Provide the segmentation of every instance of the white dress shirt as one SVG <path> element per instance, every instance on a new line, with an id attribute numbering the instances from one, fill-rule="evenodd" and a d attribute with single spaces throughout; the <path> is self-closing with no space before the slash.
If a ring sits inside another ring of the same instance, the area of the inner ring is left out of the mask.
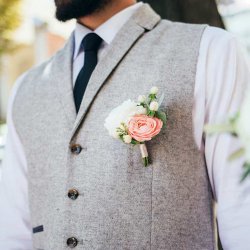
<path id="1" fill-rule="evenodd" d="M 250 249 L 250 239 L 249 235 L 250 229 L 250 178 L 241 185 L 239 181 L 242 173 L 243 158 L 232 162 L 228 162 L 228 156 L 241 145 L 237 139 L 226 134 L 207 137 L 203 136 L 203 127 L 205 123 L 215 123 L 223 121 L 227 116 L 235 113 L 239 108 L 246 90 L 250 83 L 250 76 L 246 61 L 235 37 L 222 29 L 207 27 L 204 32 L 200 45 L 195 86 L 193 106 L 193 124 L 194 138 L 198 146 L 205 156 L 210 181 L 215 199 L 217 203 L 217 213 L 220 236 L 224 250 L 245 250 Z M 23 76 L 21 76 L 16 83 L 9 102 L 7 119 L 8 131 L 5 157 L 3 163 L 2 180 L 0 188 L 0 250 L 27 250 L 32 248 L 31 230 L 28 197 L 27 170 L 27 164 L 23 147 L 16 132 L 12 117 L 12 109 L 14 100 Z M 98 53 L 99 59 L 112 41 L 120 29 L 142 3 L 138 3 L 120 12 L 97 28 L 94 32 L 98 34 L 104 41 Z M 92 31 L 77 23 L 75 31 L 75 47 L 73 59 L 73 83 L 84 63 L 84 52 L 79 50 L 81 41 L 86 34 Z"/>

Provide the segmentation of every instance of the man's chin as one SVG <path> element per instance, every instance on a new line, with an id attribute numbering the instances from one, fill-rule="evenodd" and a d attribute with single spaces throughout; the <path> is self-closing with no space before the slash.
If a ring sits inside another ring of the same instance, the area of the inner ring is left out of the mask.
<path id="1" fill-rule="evenodd" d="M 62 22 L 66 22 L 70 20 L 74 19 L 77 17 L 63 15 L 60 13 L 57 12 L 56 11 L 55 16 L 57 20 Z"/>
<path id="2" fill-rule="evenodd" d="M 68 21 L 72 19 L 76 19 L 87 16 L 100 11 L 106 7 L 113 0 L 94 0 L 90 1 L 78 0 L 71 0 L 71 3 L 61 3 L 57 1 L 57 3 L 55 0 L 56 6 L 56 11 L 55 15 L 57 19 L 58 20 L 64 22 Z"/>
<path id="3" fill-rule="evenodd" d="M 55 14 L 56 19 L 62 22 L 64 22 L 74 19 L 76 19 L 87 16 L 88 15 L 92 13 L 86 12 L 82 12 L 84 11 L 77 13 L 75 10 L 75 13 L 69 13 L 69 11 L 67 10 L 65 11 L 57 9 L 56 13 Z"/>

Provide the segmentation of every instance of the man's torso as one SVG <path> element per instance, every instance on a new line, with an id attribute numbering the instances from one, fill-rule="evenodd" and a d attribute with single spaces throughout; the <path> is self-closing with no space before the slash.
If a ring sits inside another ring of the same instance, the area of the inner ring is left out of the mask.
<path id="1" fill-rule="evenodd" d="M 192 122 L 192 103 L 199 44 L 205 26 L 187 25 L 162 21 L 145 5 L 134 20 L 129 21 L 117 36 L 107 53 L 99 63 L 91 78 L 83 100 L 82 107 L 75 120 L 74 113 L 69 58 L 72 51 L 72 38 L 63 50 L 48 62 L 33 70 L 25 77 L 16 98 L 13 111 L 14 121 L 25 150 L 29 172 L 29 186 L 30 204 L 33 227 L 44 225 L 44 231 L 33 235 L 34 249 L 67 249 L 66 240 L 74 235 L 79 241 L 79 248 L 90 249 L 214 249 L 212 198 L 204 160 L 193 139 Z M 125 145 L 111 138 L 103 127 L 104 121 L 111 109 L 128 99 L 136 99 L 139 94 L 143 94 L 156 84 L 165 97 L 162 107 L 169 115 L 168 125 L 159 136 L 147 144 L 152 163 L 147 169 L 142 166 L 140 153 L 138 148 Z M 76 188 L 80 194 L 76 200 L 70 200 L 67 195 L 70 188 Z M 74 144 L 80 144 L 83 148 L 79 155 L 72 154 L 70 147 Z"/>

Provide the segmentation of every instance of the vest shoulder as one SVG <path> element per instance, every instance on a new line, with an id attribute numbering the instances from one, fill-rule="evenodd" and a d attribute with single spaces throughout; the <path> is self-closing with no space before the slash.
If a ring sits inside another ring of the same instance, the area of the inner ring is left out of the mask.
<path id="1" fill-rule="evenodd" d="M 195 24 L 179 22 L 169 21 L 171 20 L 162 19 L 159 25 L 159 28 L 167 33 L 169 32 L 172 34 L 181 34 L 185 36 L 186 37 L 194 38 L 196 34 L 201 40 L 201 36 L 208 43 L 216 45 L 217 44 L 222 44 L 226 45 L 230 43 L 236 43 L 238 40 L 236 36 L 222 28 L 217 27 L 208 25 L 209 24 Z"/>
<path id="2" fill-rule="evenodd" d="M 15 95 L 13 95 L 13 109 L 17 106 L 19 106 L 20 102 L 16 105 L 19 99 L 20 100 L 28 100 L 31 95 L 32 97 L 32 92 L 34 88 L 39 87 L 39 83 L 42 79 L 46 79 L 48 78 L 50 74 L 48 73 L 50 70 L 53 61 L 55 56 L 57 53 L 45 61 L 38 65 L 32 67 L 17 78 L 14 85 L 12 89 L 12 94 L 14 91 Z"/>
<path id="3" fill-rule="evenodd" d="M 32 67 L 17 78 L 15 85 L 18 85 L 17 94 L 18 96 L 23 89 L 30 89 L 30 87 L 35 87 L 42 79 L 46 79 L 48 78 L 50 74 L 49 73 L 54 59 L 61 50 L 60 50 L 57 52 L 51 57 L 45 61 L 39 64 Z"/>
<path id="4" fill-rule="evenodd" d="M 180 22 L 172 21 L 166 19 L 162 19 L 159 24 L 159 26 L 165 28 L 169 30 L 169 29 L 178 31 L 178 32 L 182 31 L 186 32 L 185 31 L 199 32 L 203 32 L 208 26 L 207 24 L 196 24 Z"/>
<path id="5" fill-rule="evenodd" d="M 40 81 L 43 80 L 45 80 L 50 76 L 53 63 L 56 59 L 57 58 L 62 57 L 65 53 L 65 49 L 67 45 L 67 43 L 53 55 L 45 61 L 39 64 L 32 67 L 28 70 L 22 74 L 21 78 L 20 88 L 22 88 L 22 86 L 28 84 L 34 86 Z"/>
<path id="6" fill-rule="evenodd" d="M 41 77 L 41 76 L 44 72 L 50 65 L 53 60 L 53 58 L 56 56 L 54 55 L 45 61 L 41 63 L 30 68 L 30 69 L 23 73 L 21 77 L 22 77 L 22 82 L 24 82 L 29 78 Z"/>
<path id="7" fill-rule="evenodd" d="M 162 19 L 158 24 L 152 31 L 152 36 L 158 37 L 164 43 L 165 43 L 170 39 L 171 41 L 175 41 L 174 43 L 176 47 L 179 46 L 188 46 L 189 41 L 191 44 L 196 43 L 196 48 L 198 48 L 202 37 L 208 25 L 204 24 L 193 24 L 180 22 L 176 22 L 164 19 Z M 178 44 L 175 43 L 178 42 Z"/>

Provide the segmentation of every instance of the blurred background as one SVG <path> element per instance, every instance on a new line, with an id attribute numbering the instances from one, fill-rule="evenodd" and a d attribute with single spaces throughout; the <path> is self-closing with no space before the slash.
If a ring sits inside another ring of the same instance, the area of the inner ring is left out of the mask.
<path id="1" fill-rule="evenodd" d="M 54 17 L 54 0 L 0 0 L 0 168 L 3 156 L 5 140 L 7 129 L 6 124 L 6 119 L 8 98 L 12 87 L 17 77 L 32 66 L 41 63 L 62 47 L 64 43 L 74 28 L 74 21 L 66 23 L 59 23 Z M 246 49 L 246 55 L 250 56 L 250 0 L 156 0 L 143 1 L 150 3 L 155 10 L 163 17 L 171 20 L 192 23 L 207 23 L 214 26 L 224 28 L 238 36 L 242 41 Z"/>

